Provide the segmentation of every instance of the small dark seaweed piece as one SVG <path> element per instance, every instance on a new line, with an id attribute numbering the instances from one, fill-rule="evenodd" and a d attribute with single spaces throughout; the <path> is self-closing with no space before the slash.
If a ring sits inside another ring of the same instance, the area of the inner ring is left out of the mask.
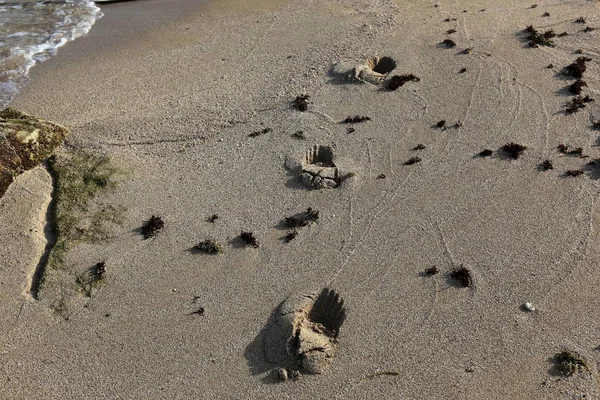
<path id="1" fill-rule="evenodd" d="M 533 6 L 532 4 L 530 8 L 532 9 L 537 7 L 538 5 L 537 4 L 533 4 Z"/>
<path id="2" fill-rule="evenodd" d="M 310 97 L 308 94 L 303 94 L 298 96 L 297 96 L 293 102 L 292 103 L 292 108 L 294 108 L 302 112 L 307 110 L 308 109 L 309 101 L 308 101 Z"/>
<path id="3" fill-rule="evenodd" d="M 550 15 L 550 13 L 548 12 L 544 12 L 542 15 L 542 17 L 549 17 Z"/>
<path id="4" fill-rule="evenodd" d="M 102 279 L 104 275 L 106 272 L 106 266 L 105 262 L 98 262 L 93 268 L 92 272 L 98 280 Z"/>
<path id="5" fill-rule="evenodd" d="M 555 66 L 551 63 L 547 65 L 546 68 L 550 69 L 554 67 Z"/>
<path id="6" fill-rule="evenodd" d="M 285 225 L 291 228 L 302 227 L 307 226 L 309 223 L 318 221 L 319 215 L 319 211 L 312 209 L 310 206 L 306 211 L 284 219 L 284 225 Z"/>
<path id="7" fill-rule="evenodd" d="M 439 273 L 437 266 L 433 266 L 424 270 L 424 271 L 420 273 L 420 275 L 426 277 L 435 275 Z"/>
<path id="8" fill-rule="evenodd" d="M 218 243 L 212 239 L 208 239 L 208 240 L 203 241 L 196 245 L 195 249 L 199 251 L 211 254 L 218 254 L 223 252 L 222 246 Z"/>
<path id="9" fill-rule="evenodd" d="M 383 174 L 379 174 L 376 179 L 385 179 L 386 177 L 386 175 L 382 173 Z"/>
<path id="10" fill-rule="evenodd" d="M 566 110 L 565 110 L 567 114 L 571 114 L 577 112 L 581 109 L 585 108 L 586 107 L 585 103 L 593 102 L 595 100 L 592 98 L 588 95 L 584 97 L 579 96 L 574 98 L 569 102 L 566 105 Z"/>
<path id="11" fill-rule="evenodd" d="M 426 149 L 426 146 L 422 144 L 419 144 L 412 149 L 413 150 L 417 151 L 418 150 L 422 150 Z"/>
<path id="12" fill-rule="evenodd" d="M 591 32 L 596 30 L 596 28 L 590 27 L 589 26 L 585 28 L 582 32 L 586 33 Z"/>
<path id="13" fill-rule="evenodd" d="M 493 151 L 489 149 L 485 149 L 478 153 L 479 158 L 480 157 L 488 157 L 493 155 Z"/>
<path id="14" fill-rule="evenodd" d="M 195 311 L 194 311 L 189 314 L 195 315 L 193 314 L 203 316 L 205 312 L 205 311 L 204 307 L 200 307 Z"/>
<path id="15" fill-rule="evenodd" d="M 538 47 L 542 45 L 550 47 L 554 47 L 555 46 L 554 42 L 550 39 L 557 35 L 551 30 L 541 33 L 535 29 L 531 24 L 524 29 L 528 33 L 527 38 L 529 41 L 529 47 Z"/>
<path id="16" fill-rule="evenodd" d="M 456 42 L 454 40 L 448 39 L 446 39 L 441 42 L 442 47 L 443 46 L 449 48 L 455 47 L 456 46 Z"/>
<path id="17" fill-rule="evenodd" d="M 577 79 L 575 82 L 568 87 L 568 91 L 573 95 L 577 95 L 581 94 L 583 87 L 587 87 L 587 83 L 581 79 Z"/>
<path id="18" fill-rule="evenodd" d="M 343 119 L 342 123 L 350 124 L 353 123 L 360 123 L 371 120 L 371 118 L 367 116 L 361 116 L 357 115 L 353 117 L 352 116 L 348 116 L 344 121 Z"/>
<path id="19" fill-rule="evenodd" d="M 272 131 L 272 128 L 264 128 L 264 129 L 253 132 L 248 135 L 250 137 L 255 137 L 263 135 Z"/>
<path id="20" fill-rule="evenodd" d="M 553 169 L 553 165 L 551 161 L 552 160 L 546 159 L 548 160 L 543 161 L 539 166 L 542 171 L 546 171 L 551 170 Z"/>
<path id="21" fill-rule="evenodd" d="M 389 90 L 397 90 L 398 88 L 402 86 L 406 83 L 410 81 L 415 82 L 419 82 L 420 78 L 412 74 L 406 74 L 402 75 L 395 75 L 390 79 L 388 80 L 386 84 L 386 88 Z"/>
<path id="22" fill-rule="evenodd" d="M 452 278 L 458 281 L 462 287 L 470 287 L 472 284 L 472 277 L 471 273 L 468 269 L 461 265 L 461 266 L 462 267 L 453 269 L 450 274 L 451 278 Z"/>
<path id="23" fill-rule="evenodd" d="M 450 29 L 445 33 L 450 34 L 452 34 L 458 32 L 454 29 Z"/>
<path id="24" fill-rule="evenodd" d="M 468 47 L 470 48 L 466 48 L 459 52 L 459 54 L 470 54 L 472 52 L 473 48 L 474 47 Z"/>
<path id="25" fill-rule="evenodd" d="M 502 146 L 502 150 L 510 156 L 510 158 L 517 159 L 519 158 L 527 147 L 526 146 L 514 143 L 511 142 Z"/>
<path id="26" fill-rule="evenodd" d="M 301 130 L 299 130 L 292 134 L 292 136 L 293 138 L 301 140 L 305 139 L 306 137 L 303 131 Z"/>
<path id="27" fill-rule="evenodd" d="M 572 177 L 576 177 L 583 174 L 584 172 L 583 170 L 579 169 L 575 170 L 568 170 L 565 172 L 565 176 Z"/>
<path id="28" fill-rule="evenodd" d="M 208 221 L 212 223 L 215 223 L 217 219 L 219 219 L 220 218 L 218 214 L 213 214 L 212 216 L 208 218 Z"/>
<path id="29" fill-rule="evenodd" d="M 240 237 L 245 243 L 254 247 L 258 249 L 259 245 L 258 241 L 254 235 L 253 232 L 249 231 L 242 231 L 240 235 Z"/>
<path id="30" fill-rule="evenodd" d="M 350 134 L 355 132 L 356 130 L 356 129 L 352 127 L 348 127 L 346 131 L 347 134 Z"/>
<path id="31" fill-rule="evenodd" d="M 144 223 L 141 229 L 141 232 L 144 237 L 144 239 L 148 239 L 155 236 L 164 226 L 164 222 L 161 217 L 152 215 L 150 219 Z"/>
<path id="32" fill-rule="evenodd" d="M 462 73 L 461 74 L 466 72 L 468 70 L 465 68 L 463 68 L 459 70 L 458 73 Z"/>
<path id="33" fill-rule="evenodd" d="M 580 17 L 576 19 L 575 22 L 576 23 L 582 23 L 582 24 L 586 23 L 586 19 L 584 17 Z"/>
<path id="34" fill-rule="evenodd" d="M 446 128 L 446 120 L 441 120 L 436 124 L 437 128 L 444 129 Z"/>
<path id="35" fill-rule="evenodd" d="M 422 161 L 420 157 L 412 157 L 403 164 L 406 165 L 412 165 L 418 163 Z"/>
<path id="36" fill-rule="evenodd" d="M 283 240 L 284 240 L 285 243 L 289 243 L 290 242 L 296 238 L 298 234 L 298 230 L 294 229 L 293 230 L 285 235 Z"/>
<path id="37" fill-rule="evenodd" d="M 570 150 L 565 154 L 573 156 L 577 156 L 581 158 L 585 158 L 588 156 L 584 156 L 583 153 L 583 148 L 579 147 L 572 150 Z"/>
<path id="38" fill-rule="evenodd" d="M 565 154 L 567 154 L 568 148 L 568 146 L 564 144 L 559 144 L 557 147 L 557 149 L 560 153 Z"/>
<path id="39" fill-rule="evenodd" d="M 557 37 L 562 37 L 570 35 L 566 32 L 561 32 L 563 33 L 557 34 Z"/>
<path id="40" fill-rule="evenodd" d="M 564 74 L 570 76 L 577 78 L 583 78 L 583 73 L 587 70 L 586 62 L 591 61 L 590 57 L 578 57 L 573 63 L 565 67 Z"/>

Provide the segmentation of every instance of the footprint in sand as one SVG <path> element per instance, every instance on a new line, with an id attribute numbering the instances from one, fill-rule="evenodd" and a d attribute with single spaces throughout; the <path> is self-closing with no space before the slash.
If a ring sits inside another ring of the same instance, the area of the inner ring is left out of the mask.
<path id="1" fill-rule="evenodd" d="M 276 311 L 276 317 L 274 323 L 268 330 L 263 342 L 265 358 L 270 362 L 293 371 L 301 371 L 314 374 L 319 374 L 325 371 L 331 363 L 335 352 L 339 330 L 346 318 L 346 312 L 343 301 L 334 290 L 324 288 L 320 294 L 315 293 L 293 296 L 284 301 Z"/>
<path id="2" fill-rule="evenodd" d="M 300 175 L 300 179 L 305 186 L 316 189 L 331 188 L 337 188 L 340 184 L 340 178 L 338 169 L 333 160 L 333 151 L 331 147 L 319 145 L 315 145 L 312 149 L 308 151 L 302 165 L 302 169 Z"/>

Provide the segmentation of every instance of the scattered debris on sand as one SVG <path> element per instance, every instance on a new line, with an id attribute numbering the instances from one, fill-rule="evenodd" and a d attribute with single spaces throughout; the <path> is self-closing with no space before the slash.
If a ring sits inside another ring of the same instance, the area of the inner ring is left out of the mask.
<path id="1" fill-rule="evenodd" d="M 525 28 L 525 32 L 527 33 L 526 39 L 529 41 L 528 44 L 530 47 L 535 48 L 540 46 L 555 47 L 555 43 L 551 39 L 557 36 L 553 30 L 549 30 L 542 33 L 537 30 L 531 25 L 530 25 Z"/>
<path id="2" fill-rule="evenodd" d="M 459 283 L 461 287 L 468 288 L 466 287 L 471 287 L 472 283 L 472 276 L 470 271 L 465 267 L 461 265 L 461 267 L 453 269 L 450 273 L 450 277 L 455 280 Z"/>
<path id="3" fill-rule="evenodd" d="M 246 244 L 256 248 L 260 247 L 257 239 L 253 233 L 254 232 L 248 231 L 242 231 L 240 235 L 240 237 Z"/>
<path id="4" fill-rule="evenodd" d="M 456 42 L 454 40 L 450 39 L 445 39 L 439 44 L 443 47 L 450 48 L 452 48 L 456 46 Z"/>
<path id="5" fill-rule="evenodd" d="M 198 251 L 210 254 L 219 254 L 223 253 L 223 249 L 221 245 L 214 240 L 210 239 L 201 242 L 197 244 L 194 248 Z"/>
<path id="6" fill-rule="evenodd" d="M 344 120 L 341 122 L 344 123 L 349 124 L 360 123 L 371 120 L 371 118 L 367 116 L 361 116 L 357 115 L 353 117 L 351 116 L 349 116 Z"/>
<path id="7" fill-rule="evenodd" d="M 403 164 L 405 165 L 412 165 L 420 162 L 423 160 L 419 157 L 412 157 Z"/>
<path id="8" fill-rule="evenodd" d="M 523 145 L 511 142 L 511 143 L 506 144 L 501 147 L 501 150 L 511 158 L 514 159 L 518 159 L 523 153 L 526 149 L 527 147 Z"/>
<path id="9" fill-rule="evenodd" d="M 568 114 L 573 114 L 586 107 L 586 103 L 589 103 L 594 101 L 595 100 L 588 95 L 584 96 L 585 97 L 578 96 L 574 98 L 570 101 L 566 103 L 566 107 L 565 112 Z"/>
<path id="10" fill-rule="evenodd" d="M 437 266 L 433 266 L 424 270 L 424 271 L 419 274 L 422 276 L 427 277 L 435 275 L 439 273 Z"/>
<path id="11" fill-rule="evenodd" d="M 576 177 L 585 173 L 584 172 L 582 169 L 578 169 L 576 170 L 568 170 L 565 172 L 565 176 L 568 177 Z"/>
<path id="12" fill-rule="evenodd" d="M 271 128 L 268 127 L 261 130 L 258 130 L 253 132 L 248 135 L 250 137 L 256 137 L 272 132 L 272 128 Z"/>
<path id="13" fill-rule="evenodd" d="M 141 232 L 145 240 L 155 236 L 164 226 L 164 222 L 162 218 L 158 216 L 152 215 L 151 218 L 144 223 L 141 229 Z"/>
<path id="14" fill-rule="evenodd" d="M 303 227 L 315 222 L 319 219 L 319 211 L 312 208 L 308 207 L 306 211 L 294 215 L 290 217 L 285 217 L 283 223 L 286 227 L 294 228 Z"/>
<path id="15" fill-rule="evenodd" d="M 309 101 L 310 96 L 307 94 L 304 94 L 297 96 L 293 102 L 292 103 L 292 108 L 294 108 L 302 112 L 306 111 L 308 109 Z"/>
<path id="16" fill-rule="evenodd" d="M 303 140 L 307 138 L 302 130 L 298 130 L 292 134 L 292 137 L 296 139 Z"/>
<path id="17" fill-rule="evenodd" d="M 395 75 L 386 82 L 386 88 L 391 91 L 396 90 L 403 85 L 408 82 L 419 82 L 420 78 L 412 74 L 406 74 L 404 75 Z"/>
<path id="18" fill-rule="evenodd" d="M 552 162 L 548 158 L 541 163 L 540 162 L 539 167 L 542 171 L 546 171 L 554 169 Z"/>
<path id="19" fill-rule="evenodd" d="M 283 238 L 284 242 L 287 243 L 291 242 L 293 240 L 297 237 L 298 233 L 299 232 L 295 229 L 293 229 L 293 230 L 287 233 Z"/>
<path id="20" fill-rule="evenodd" d="M 584 369 L 589 371 L 586 360 L 579 354 L 575 352 L 568 350 L 563 350 L 555 355 L 553 358 L 556 370 L 561 374 L 568 377 L 572 376 L 577 373 Z"/>
<path id="21" fill-rule="evenodd" d="M 574 95 L 580 95 L 582 91 L 583 87 L 587 87 L 587 83 L 583 80 L 581 79 L 577 79 L 574 83 L 569 86 L 568 89 L 569 93 L 573 94 Z"/>
<path id="22" fill-rule="evenodd" d="M 588 57 L 582 56 L 583 57 L 578 57 L 575 61 L 564 68 L 563 73 L 565 75 L 573 77 L 578 79 L 582 78 L 584 73 L 587 69 L 586 63 L 592 60 L 592 59 Z"/>
<path id="23" fill-rule="evenodd" d="M 343 301 L 333 289 L 325 288 L 319 293 L 304 294 L 287 298 L 274 313 L 274 321 L 267 330 L 263 344 L 264 353 L 267 361 L 278 366 L 277 370 L 296 371 L 312 374 L 320 374 L 326 372 L 333 360 L 338 341 L 339 331 L 347 316 Z"/>

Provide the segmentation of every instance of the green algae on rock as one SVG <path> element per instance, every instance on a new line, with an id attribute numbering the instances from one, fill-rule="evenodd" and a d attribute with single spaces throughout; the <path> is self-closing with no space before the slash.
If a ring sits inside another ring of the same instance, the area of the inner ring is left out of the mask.
<path id="1" fill-rule="evenodd" d="M 18 175 L 38 165 L 52 154 L 56 147 L 60 145 L 69 133 L 68 129 L 59 125 L 30 116 L 11 108 L 0 111 L 0 197 L 2 197 L 10 185 Z"/>

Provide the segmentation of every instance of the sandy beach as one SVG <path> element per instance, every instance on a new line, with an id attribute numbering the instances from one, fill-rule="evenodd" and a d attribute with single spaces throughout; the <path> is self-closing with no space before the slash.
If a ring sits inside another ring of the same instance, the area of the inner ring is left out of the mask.
<path id="1" fill-rule="evenodd" d="M 32 277 L 47 247 L 49 206 L 54 192 L 52 177 L 43 166 L 20 175 L 0 200 L 0 360 L 0 398 L 13 399 L 214 399 L 600 399 L 599 237 L 600 29 L 599 1 L 543 2 L 491 1 L 328 0 L 295 2 L 283 0 L 190 2 L 145 0 L 102 5 L 104 15 L 87 35 L 61 48 L 58 55 L 32 69 L 31 80 L 10 106 L 72 129 L 57 157 L 79 150 L 109 156 L 120 172 L 116 189 L 95 199 L 97 208 L 112 206 L 124 210 L 122 224 L 113 227 L 111 240 L 73 245 L 60 268 L 48 269 L 37 299 L 31 295 Z M 343 297 L 347 317 L 340 329 L 334 356 L 326 371 L 278 383 L 275 371 L 282 366 L 265 357 L 265 341 L 279 305 L 290 296 L 321 291 L 327 286 Z M 397 64 L 380 85 L 339 74 L 346 65 L 358 67 L 375 58 L 390 57 Z M 301 180 L 308 165 L 336 169 L 335 188 L 308 188 Z M 101 261 L 106 267 L 102 284 L 87 294 L 77 289 L 77 277 Z M 585 361 L 562 375 L 553 357 L 561 351 L 571 351 Z M 294 230 L 285 226 L 285 218 L 308 210 L 319 210 L 318 219 Z M 577 78 L 564 70 L 581 56 L 585 65 L 578 97 L 570 90 Z M 165 226 L 146 240 L 139 230 L 151 216 L 160 216 Z M 222 254 L 204 254 L 193 247 L 209 238 L 222 245 Z M 415 75 L 394 91 L 386 86 L 393 75 Z M 259 247 L 245 245 L 238 235 L 252 231 Z M 305 112 L 290 106 L 302 94 L 308 94 Z M 319 164 L 310 161 L 328 152 L 334 156 Z M 363 122 L 343 123 L 353 116 L 369 117 Z M 466 281 L 451 272 L 465 268 Z"/>

